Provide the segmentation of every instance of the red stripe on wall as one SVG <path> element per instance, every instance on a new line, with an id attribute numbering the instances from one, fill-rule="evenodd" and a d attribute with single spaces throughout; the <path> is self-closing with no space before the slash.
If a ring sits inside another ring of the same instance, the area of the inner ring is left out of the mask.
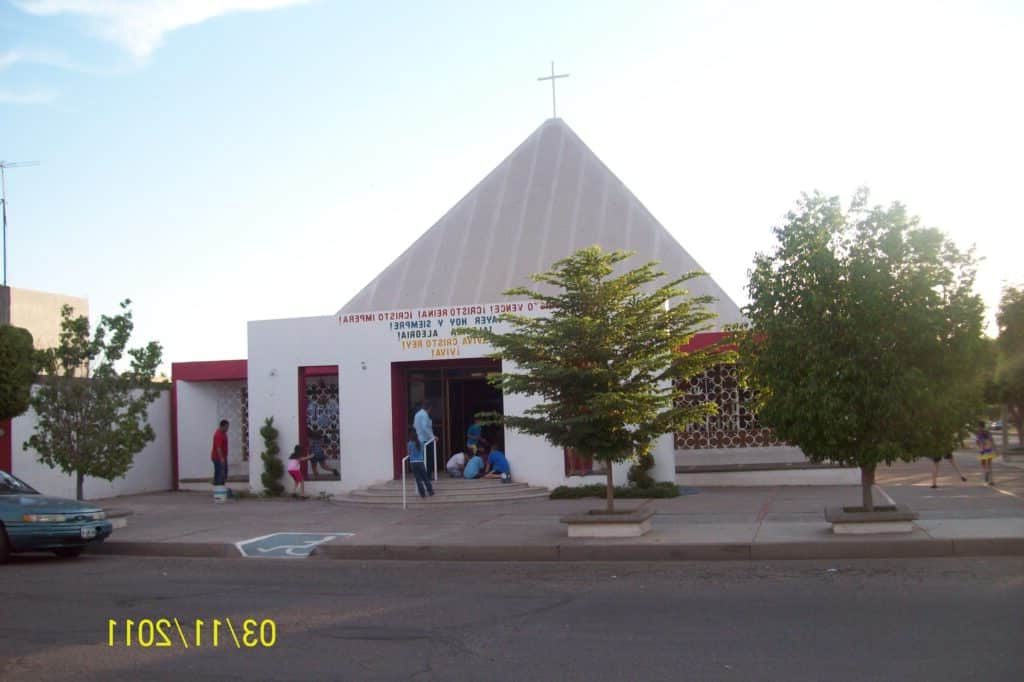
<path id="1" fill-rule="evenodd" d="M 210 381 L 247 380 L 247 360 L 238 360 L 195 362 L 172 363 L 172 379 L 186 381 Z"/>
<path id="2" fill-rule="evenodd" d="M 8 419 L 0 421 L 0 430 L 2 430 L 2 434 L 0 434 L 0 469 L 12 473 L 12 437 L 11 432 L 12 424 L 12 420 Z"/>

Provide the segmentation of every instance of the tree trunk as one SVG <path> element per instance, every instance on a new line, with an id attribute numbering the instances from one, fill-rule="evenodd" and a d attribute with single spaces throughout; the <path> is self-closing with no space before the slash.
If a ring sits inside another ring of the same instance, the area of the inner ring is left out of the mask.
<path id="1" fill-rule="evenodd" d="M 872 489 L 874 484 L 876 465 L 868 466 L 861 466 L 862 504 L 863 510 L 869 512 L 874 511 Z"/>
<path id="2" fill-rule="evenodd" d="M 612 513 L 614 510 L 614 489 L 612 463 L 607 461 L 606 492 L 607 513 Z"/>
<path id="3" fill-rule="evenodd" d="M 76 499 L 80 501 L 83 500 L 83 487 L 84 475 L 80 472 L 76 472 Z"/>

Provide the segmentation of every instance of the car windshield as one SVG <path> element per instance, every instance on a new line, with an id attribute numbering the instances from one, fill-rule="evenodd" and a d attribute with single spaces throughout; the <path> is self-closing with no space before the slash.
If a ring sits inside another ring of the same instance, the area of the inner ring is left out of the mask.
<path id="1" fill-rule="evenodd" d="M 5 471 L 0 471 L 0 494 L 37 494 L 37 491 L 30 486 Z"/>

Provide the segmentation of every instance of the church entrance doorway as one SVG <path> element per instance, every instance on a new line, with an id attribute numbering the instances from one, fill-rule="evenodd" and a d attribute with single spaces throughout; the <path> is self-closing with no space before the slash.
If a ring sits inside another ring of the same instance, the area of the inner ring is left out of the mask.
<path id="1" fill-rule="evenodd" d="M 406 455 L 406 445 L 413 418 L 423 400 L 430 401 L 434 433 L 437 438 L 437 467 L 443 471 L 445 462 L 453 453 L 466 450 L 466 434 L 475 413 L 490 411 L 503 412 L 502 392 L 489 384 L 488 377 L 500 371 L 500 361 L 487 358 L 398 363 L 392 363 L 393 458 L 395 479 L 401 479 L 402 460 Z M 502 427 L 489 426 L 484 428 L 484 437 L 492 442 L 503 437 Z M 433 460 L 427 451 L 427 468 L 433 473 Z"/>

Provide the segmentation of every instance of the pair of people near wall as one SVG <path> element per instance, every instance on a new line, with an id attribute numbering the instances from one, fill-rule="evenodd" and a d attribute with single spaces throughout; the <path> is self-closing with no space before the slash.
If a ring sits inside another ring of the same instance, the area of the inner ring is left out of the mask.
<path id="1" fill-rule="evenodd" d="M 992 466 L 992 462 L 996 455 L 994 440 L 984 421 L 979 421 L 977 430 L 975 434 L 975 440 L 979 453 L 979 458 L 983 474 L 984 481 L 991 486 L 995 485 Z M 938 488 L 937 481 L 939 466 L 942 459 L 946 459 L 953 467 L 964 483 L 968 480 L 960 469 L 951 451 L 943 457 L 931 457 L 933 463 L 932 480 L 931 488 Z"/>
<path id="2" fill-rule="evenodd" d="M 313 471 L 314 478 L 318 480 L 319 476 L 317 470 L 318 465 L 336 476 L 340 476 L 340 472 L 327 466 L 326 459 L 322 449 L 317 450 L 311 445 L 309 454 L 303 454 L 301 445 L 296 445 L 287 462 L 286 469 L 293 480 L 295 487 L 293 494 L 305 497 L 304 484 L 304 478 L 301 465 L 302 461 L 309 461 Z"/>

